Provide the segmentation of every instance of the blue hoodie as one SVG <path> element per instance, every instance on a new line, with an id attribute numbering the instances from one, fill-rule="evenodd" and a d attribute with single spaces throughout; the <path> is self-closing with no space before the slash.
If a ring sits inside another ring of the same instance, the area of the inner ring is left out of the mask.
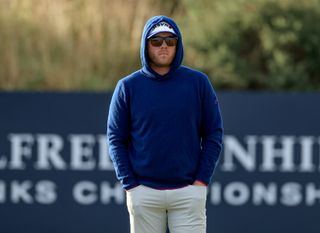
<path id="1" fill-rule="evenodd" d="M 200 72 L 181 65 L 183 58 L 183 50 L 182 37 L 178 27 L 173 20 L 165 16 L 155 16 L 147 21 L 142 34 L 140 54 L 142 68 L 119 81 L 113 94 L 110 105 L 107 126 L 107 135 L 109 146 L 109 154 L 114 165 L 116 174 L 125 189 L 130 189 L 140 184 L 158 189 L 166 189 L 177 188 L 192 184 L 196 179 L 206 184 L 209 183 L 221 151 L 223 130 L 221 116 L 218 101 L 214 90 L 207 76 Z M 147 36 L 153 26 L 162 21 L 169 23 L 177 34 L 178 42 L 176 49 L 176 55 L 173 61 L 169 72 L 163 76 L 151 69 L 147 52 Z"/>

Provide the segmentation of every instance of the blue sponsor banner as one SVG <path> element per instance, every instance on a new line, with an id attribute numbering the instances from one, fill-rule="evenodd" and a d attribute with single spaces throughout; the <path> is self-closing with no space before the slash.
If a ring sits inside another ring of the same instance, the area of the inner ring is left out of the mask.
<path id="1" fill-rule="evenodd" d="M 129 233 L 128 215 L 125 204 L 125 194 L 115 177 L 112 165 L 108 157 L 105 133 L 106 120 L 111 93 L 4 93 L 0 94 L 0 232 L 9 233 L 66 233 Z M 224 120 L 225 129 L 224 148 L 212 183 L 208 189 L 207 213 L 208 221 L 208 233 L 319 233 L 320 193 L 319 175 L 320 171 L 320 112 L 319 107 L 320 93 L 268 93 L 224 92 L 218 94 Z"/>

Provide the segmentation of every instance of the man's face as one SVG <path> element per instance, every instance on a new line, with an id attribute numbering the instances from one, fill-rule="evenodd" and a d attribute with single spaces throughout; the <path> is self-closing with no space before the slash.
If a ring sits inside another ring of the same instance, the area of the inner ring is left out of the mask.
<path id="1" fill-rule="evenodd" d="M 164 40 L 161 46 L 155 46 L 150 42 L 151 37 L 148 41 L 148 53 L 150 60 L 151 64 L 151 67 L 170 67 L 171 64 L 175 56 L 176 52 L 176 45 L 172 46 L 168 46 L 166 42 Z M 152 37 L 152 38 L 163 37 L 175 37 L 172 33 L 162 32 L 163 33 L 159 33 Z"/>

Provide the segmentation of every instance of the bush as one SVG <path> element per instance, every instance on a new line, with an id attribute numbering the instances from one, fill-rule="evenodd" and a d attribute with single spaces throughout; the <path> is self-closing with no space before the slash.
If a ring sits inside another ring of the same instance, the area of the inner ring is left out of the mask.
<path id="1" fill-rule="evenodd" d="M 303 90 L 320 89 L 320 51 L 319 47 L 320 35 L 320 28 L 318 24 L 320 20 L 320 5 L 318 0 L 310 1 L 245 0 L 241 1 L 225 0 L 223 1 L 207 1 L 203 4 L 193 1 L 188 2 L 187 8 L 195 9 L 187 13 L 189 17 L 185 18 L 184 23 L 189 26 L 185 28 L 187 43 L 191 50 L 187 56 L 187 63 L 203 70 L 209 74 L 219 88 L 238 89 L 287 89 Z"/>

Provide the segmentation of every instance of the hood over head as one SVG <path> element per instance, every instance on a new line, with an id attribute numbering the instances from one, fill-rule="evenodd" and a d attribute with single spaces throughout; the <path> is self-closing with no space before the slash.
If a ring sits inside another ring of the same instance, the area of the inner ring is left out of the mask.
<path id="1" fill-rule="evenodd" d="M 174 34 L 178 37 L 178 42 L 176 48 L 176 54 L 171 66 L 169 73 L 164 76 L 170 76 L 175 70 L 181 66 L 183 58 L 183 49 L 182 36 L 178 27 L 176 23 L 170 18 L 166 16 L 161 15 L 159 16 L 155 16 L 149 19 L 146 23 L 144 27 L 141 39 L 140 56 L 142 67 L 142 72 L 146 75 L 151 78 L 163 78 L 163 77 L 151 69 L 149 62 L 148 52 L 147 47 L 147 39 L 160 32 L 170 32 Z"/>

